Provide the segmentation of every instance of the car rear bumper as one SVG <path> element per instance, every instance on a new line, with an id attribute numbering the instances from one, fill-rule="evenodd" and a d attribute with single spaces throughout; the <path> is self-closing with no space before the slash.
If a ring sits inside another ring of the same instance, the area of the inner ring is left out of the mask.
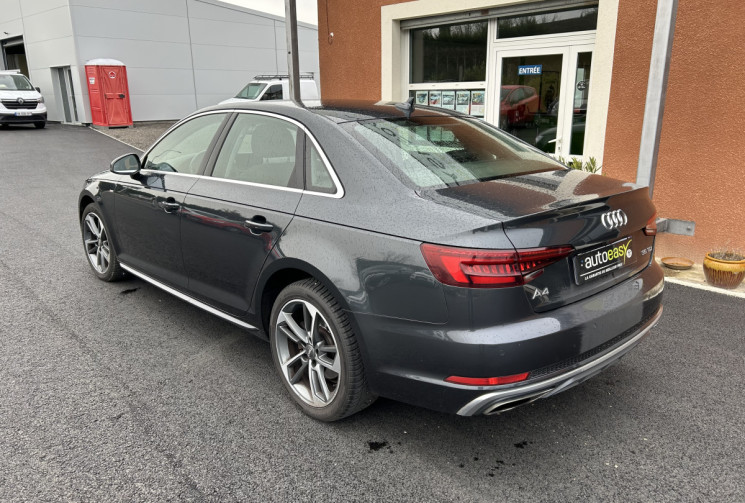
<path id="1" fill-rule="evenodd" d="M 564 371 L 550 378 L 536 382 L 511 386 L 505 386 L 506 389 L 488 392 L 472 400 L 459 409 L 457 413 L 464 416 L 496 414 L 510 410 L 518 406 L 527 404 L 542 398 L 546 398 L 566 390 L 590 378 L 599 373 L 622 357 L 637 345 L 657 323 L 661 317 L 663 308 L 661 306 L 651 320 L 647 322 L 629 338 L 601 355 L 583 363 L 578 367 Z"/>
<path id="2" fill-rule="evenodd" d="M 559 393 L 593 376 L 623 356 L 641 341 L 660 318 L 664 278 L 660 268 L 653 260 L 651 265 L 625 281 L 585 299 L 553 310 L 481 328 L 464 329 L 445 325 L 427 325 L 420 323 L 355 315 L 362 335 L 370 386 L 374 392 L 385 397 L 437 410 L 464 415 L 492 414 Z M 494 386 L 468 386 L 444 381 L 451 376 L 479 378 L 509 376 L 529 372 L 528 379 L 518 383 Z M 507 310 L 505 318 L 516 314 Z"/>

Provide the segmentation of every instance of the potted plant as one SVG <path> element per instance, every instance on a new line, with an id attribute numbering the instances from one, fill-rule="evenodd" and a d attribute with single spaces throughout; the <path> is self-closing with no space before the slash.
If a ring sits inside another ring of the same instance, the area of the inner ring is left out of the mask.
<path id="1" fill-rule="evenodd" d="M 745 255 L 740 251 L 726 250 L 707 253 L 703 263 L 703 268 L 707 282 L 715 286 L 729 289 L 733 289 L 738 287 L 745 277 Z"/>

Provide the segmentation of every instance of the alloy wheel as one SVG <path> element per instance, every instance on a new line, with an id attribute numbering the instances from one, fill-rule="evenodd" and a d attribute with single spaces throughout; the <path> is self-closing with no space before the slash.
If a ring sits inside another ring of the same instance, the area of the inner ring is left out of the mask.
<path id="1" fill-rule="evenodd" d="M 98 273 L 105 274 L 109 267 L 111 258 L 110 247 L 107 232 L 100 217 L 95 213 L 91 212 L 86 215 L 84 221 L 83 237 L 87 255 L 92 266 Z"/>
<path id="2" fill-rule="evenodd" d="M 329 323 L 315 306 L 306 300 L 296 299 L 286 303 L 278 313 L 275 332 L 276 350 L 282 374 L 292 390 L 302 401 L 313 407 L 325 407 L 333 401 L 339 391 L 341 364 L 337 341 Z"/>

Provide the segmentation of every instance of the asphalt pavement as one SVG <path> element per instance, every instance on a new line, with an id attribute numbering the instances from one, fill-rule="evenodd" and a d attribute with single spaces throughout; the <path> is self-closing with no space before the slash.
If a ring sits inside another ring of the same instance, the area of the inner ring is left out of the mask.
<path id="1" fill-rule="evenodd" d="M 677 285 L 666 286 L 663 321 L 639 347 L 605 373 L 560 395 L 500 416 L 467 418 L 433 412 L 382 399 L 363 412 L 336 424 L 319 423 L 301 414 L 288 398 L 273 368 L 268 345 L 246 332 L 134 278 L 109 284 L 96 280 L 84 257 L 77 217 L 77 197 L 86 177 L 107 168 L 111 159 L 132 149 L 91 129 L 50 124 L 46 130 L 21 127 L 0 130 L 0 501 L 384 501 L 635 502 L 745 502 L 745 300 Z"/>

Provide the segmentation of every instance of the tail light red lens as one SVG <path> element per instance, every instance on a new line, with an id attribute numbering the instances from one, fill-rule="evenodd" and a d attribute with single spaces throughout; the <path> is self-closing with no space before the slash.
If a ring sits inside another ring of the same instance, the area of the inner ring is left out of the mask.
<path id="1" fill-rule="evenodd" d="M 526 372 L 524 373 L 507 376 L 497 377 L 479 378 L 455 376 L 451 376 L 445 379 L 445 381 L 450 383 L 476 386 L 488 386 L 508 384 L 523 381 L 527 379 L 530 373 Z"/>
<path id="2" fill-rule="evenodd" d="M 655 236 L 657 233 L 657 223 L 656 225 L 657 214 L 655 213 L 650 219 L 647 223 L 644 229 L 644 234 L 648 236 Z"/>
<path id="3" fill-rule="evenodd" d="M 441 282 L 448 285 L 466 287 L 484 288 L 507 287 L 523 285 L 540 275 L 545 267 L 560 260 L 572 253 L 574 249 L 568 246 L 514 250 L 490 250 L 457 248 L 424 243 L 420 247 L 425 260 L 433 275 Z"/>

